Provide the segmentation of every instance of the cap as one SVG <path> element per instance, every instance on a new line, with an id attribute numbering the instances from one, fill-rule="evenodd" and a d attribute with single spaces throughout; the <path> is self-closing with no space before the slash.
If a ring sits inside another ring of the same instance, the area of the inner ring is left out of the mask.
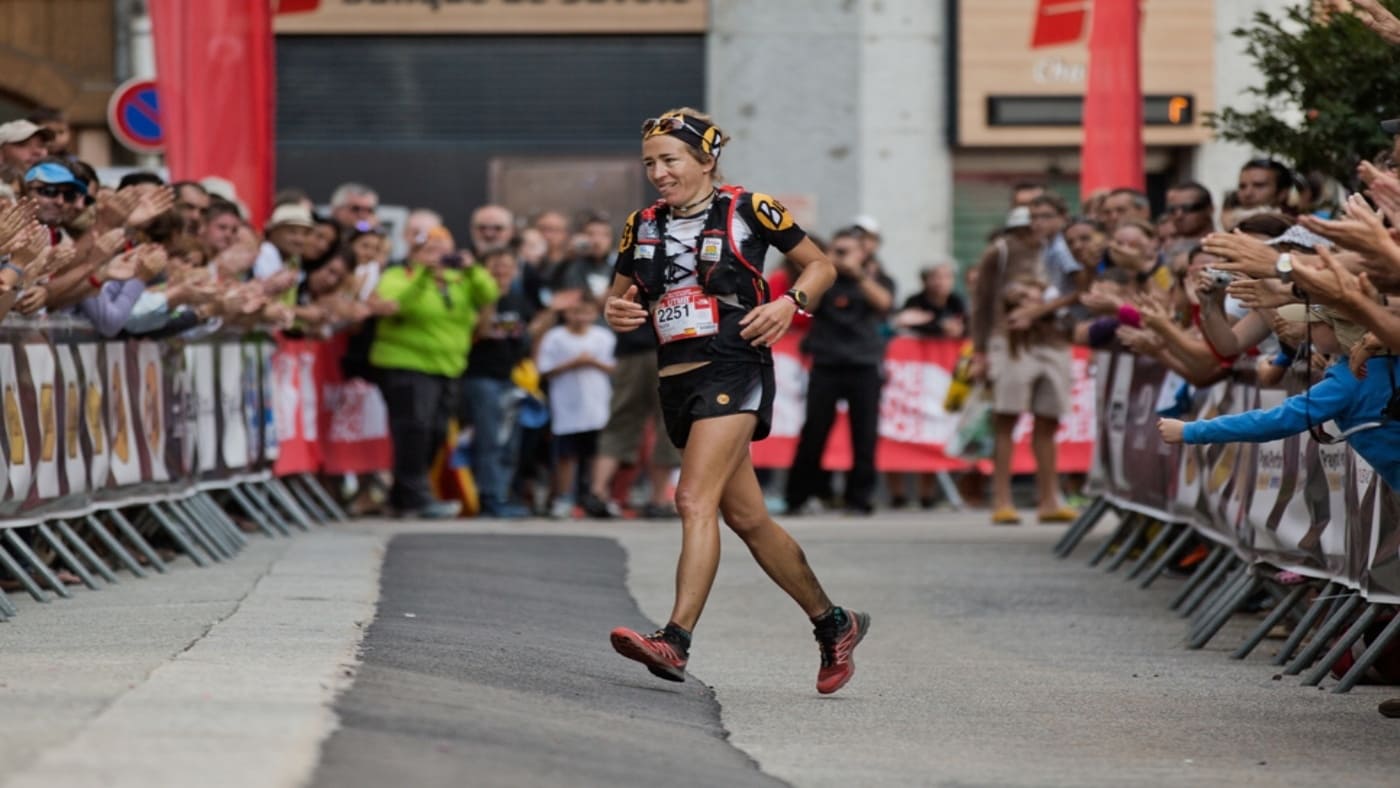
<path id="1" fill-rule="evenodd" d="M 266 232 L 282 226 L 298 226 L 308 228 L 314 227 L 313 217 L 309 209 L 299 204 L 284 204 L 275 209 L 265 228 Z"/>
<path id="2" fill-rule="evenodd" d="M 33 123 L 27 120 L 16 120 L 0 125 L 0 144 L 10 144 L 23 142 L 38 134 L 46 143 L 54 138 L 53 132 L 46 128 Z"/>
<path id="3" fill-rule="evenodd" d="M 1310 231 L 1301 225 L 1293 225 L 1282 234 L 1270 239 L 1266 243 L 1271 246 L 1285 243 L 1303 247 L 1309 249 L 1316 249 L 1322 247 L 1329 248 L 1333 246 L 1332 242 L 1326 238 Z"/>
<path id="4" fill-rule="evenodd" d="M 852 226 L 857 228 L 870 235 L 878 236 L 881 234 L 879 224 L 875 218 L 867 214 L 863 214 L 856 217 L 852 222 Z"/>
<path id="5" fill-rule="evenodd" d="M 1004 227 L 1008 229 L 1027 227 L 1031 226 L 1031 217 L 1029 208 L 1025 206 L 1019 206 L 1010 210 L 1007 216 Z"/>
<path id="6" fill-rule="evenodd" d="M 46 162 L 34 166 L 27 171 L 24 179 L 26 183 L 37 182 L 53 185 L 74 185 L 81 194 L 87 194 L 87 187 L 85 182 L 75 176 L 68 168 L 53 162 Z"/>
<path id="7" fill-rule="evenodd" d="M 1394 118 L 1381 121 L 1380 126 L 1384 133 L 1391 135 L 1400 134 L 1400 118 Z"/>

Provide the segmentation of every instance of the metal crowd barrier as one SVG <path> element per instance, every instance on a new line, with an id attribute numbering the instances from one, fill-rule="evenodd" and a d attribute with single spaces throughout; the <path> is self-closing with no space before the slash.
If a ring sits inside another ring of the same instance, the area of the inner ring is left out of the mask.
<path id="1" fill-rule="evenodd" d="M 1088 564 L 1114 573 L 1126 566 L 1124 579 L 1146 589 L 1191 550 L 1209 547 L 1170 602 L 1171 609 L 1190 621 L 1185 646 L 1200 650 L 1265 592 L 1272 597 L 1273 606 L 1230 656 L 1245 660 L 1277 626 L 1286 626 L 1289 634 L 1271 662 L 1286 675 L 1302 675 L 1303 686 L 1318 686 L 1334 667 L 1343 674 L 1331 692 L 1346 693 L 1364 678 L 1400 632 L 1400 498 L 1366 463 L 1343 444 L 1321 444 L 1307 433 L 1264 444 L 1169 446 L 1161 442 L 1156 425 L 1160 406 L 1175 399 L 1179 381 L 1156 361 L 1116 351 L 1096 354 L 1096 393 L 1101 415 L 1090 476 L 1093 502 L 1053 548 L 1056 555 L 1066 559 L 1108 512 L 1118 515 L 1118 527 L 1093 553 Z M 1308 384 L 1302 374 L 1291 374 L 1281 387 L 1260 387 L 1249 369 L 1241 369 L 1228 380 L 1194 392 L 1185 420 L 1275 406 Z"/>
<path id="2" fill-rule="evenodd" d="M 25 321 L 11 318 L 0 324 L 0 405 L 5 417 L 0 435 L 0 573 L 12 577 L 39 603 L 72 596 L 55 567 L 66 569 L 93 591 L 117 582 L 120 569 L 139 579 L 168 569 L 154 541 L 164 540 L 200 568 L 233 559 L 249 541 L 229 513 L 242 512 L 265 537 L 276 538 L 348 518 L 311 473 L 274 474 L 278 450 L 271 365 L 274 343 L 262 336 L 213 335 L 196 341 L 107 340 L 95 334 L 85 322 L 56 318 Z M 0 622 L 16 614 L 15 605 L 0 592 Z"/>

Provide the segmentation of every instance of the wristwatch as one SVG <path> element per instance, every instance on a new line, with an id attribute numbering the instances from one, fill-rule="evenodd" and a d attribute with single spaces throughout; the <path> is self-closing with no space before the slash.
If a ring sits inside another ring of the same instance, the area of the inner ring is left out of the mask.
<path id="1" fill-rule="evenodd" d="M 800 311 L 806 311 L 808 306 L 808 295 L 802 290 L 796 288 L 792 288 L 784 293 L 784 297 L 793 301 Z"/>
<path id="2" fill-rule="evenodd" d="M 1293 266 L 1290 253 L 1285 252 L 1279 256 L 1275 263 L 1275 271 L 1281 281 L 1286 284 L 1291 283 L 1291 277 Z"/>

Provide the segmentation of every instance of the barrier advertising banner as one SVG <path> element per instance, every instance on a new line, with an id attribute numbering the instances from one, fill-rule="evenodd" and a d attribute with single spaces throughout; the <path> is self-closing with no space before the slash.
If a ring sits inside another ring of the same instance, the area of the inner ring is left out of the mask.
<path id="1" fill-rule="evenodd" d="M 961 341 L 896 337 L 889 342 L 883 362 L 885 381 L 881 396 L 876 465 L 882 471 L 938 472 L 969 468 L 967 461 L 948 456 L 943 449 L 953 434 L 957 417 L 942 407 L 959 355 Z M 802 335 L 789 333 L 773 347 L 776 387 L 772 432 L 768 438 L 752 445 L 753 463 L 759 467 L 786 468 L 791 465 L 805 417 L 805 395 L 809 363 L 799 350 Z M 1057 433 L 1060 468 L 1067 472 L 1085 472 L 1090 466 L 1095 428 L 1094 378 L 1089 371 L 1089 355 L 1078 349 L 1074 356 L 1072 407 Z M 823 456 L 823 466 L 834 471 L 851 468 L 851 451 L 848 424 L 844 409 L 838 415 Z M 1013 472 L 1032 473 L 1036 466 L 1030 449 L 1031 417 L 1026 414 L 1016 426 Z"/>
<path id="2" fill-rule="evenodd" d="M 1400 498 L 1368 464 L 1341 443 L 1321 443 L 1306 432 L 1277 441 L 1168 447 L 1156 434 L 1157 410 L 1165 403 L 1176 402 L 1179 379 L 1172 379 L 1157 362 L 1123 353 L 1099 354 L 1096 386 L 1106 418 L 1100 428 L 1100 443 L 1090 475 L 1091 489 L 1118 507 L 1166 521 L 1189 523 L 1200 536 L 1229 547 L 1244 559 L 1361 589 L 1372 602 L 1400 602 Z M 1259 387 L 1251 369 L 1240 369 L 1227 380 L 1194 392 L 1180 417 L 1188 421 L 1278 406 L 1289 396 L 1303 392 L 1308 381 L 1291 373 L 1280 386 Z"/>

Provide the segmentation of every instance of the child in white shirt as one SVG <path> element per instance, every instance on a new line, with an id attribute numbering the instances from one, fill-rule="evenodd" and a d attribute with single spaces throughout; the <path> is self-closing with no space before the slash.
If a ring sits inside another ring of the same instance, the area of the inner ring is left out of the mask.
<path id="1" fill-rule="evenodd" d="M 597 324 L 600 308 L 592 295 L 585 295 L 564 311 L 565 324 L 546 331 L 538 349 L 536 362 L 539 372 L 548 379 L 554 461 L 554 500 L 550 513 L 557 518 L 567 518 L 572 512 L 578 477 L 588 478 L 599 433 L 608 422 L 611 396 L 611 374 L 615 366 L 614 350 L 616 338 L 612 331 Z"/>

